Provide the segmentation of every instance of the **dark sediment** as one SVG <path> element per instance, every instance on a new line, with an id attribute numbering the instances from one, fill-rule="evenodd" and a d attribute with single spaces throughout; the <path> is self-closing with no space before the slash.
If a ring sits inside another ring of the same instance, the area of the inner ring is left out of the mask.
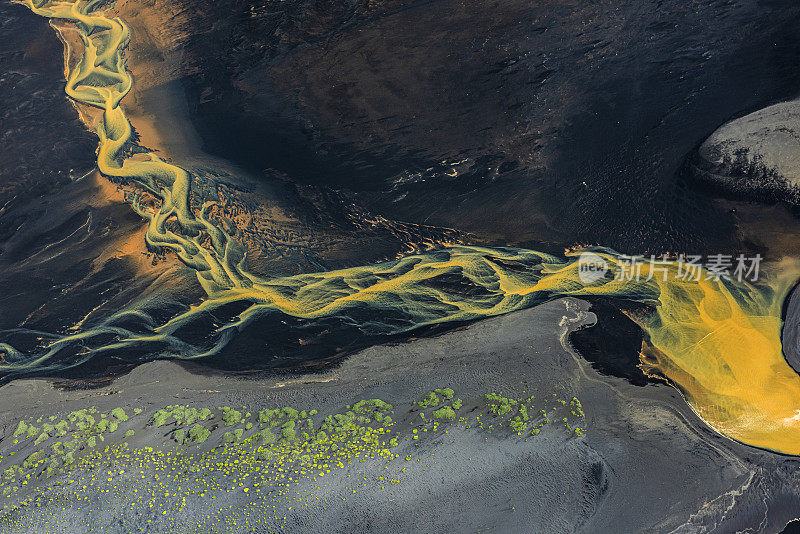
<path id="1" fill-rule="evenodd" d="M 321 4 L 301 0 L 274 5 L 195 2 L 170 24 L 185 38 L 184 80 L 192 117 L 207 150 L 259 172 L 274 168 L 299 184 L 323 184 L 352 192 L 366 207 L 394 218 L 460 228 L 506 244 L 527 241 L 600 244 L 628 252 L 720 252 L 739 248 L 734 218 L 712 200 L 680 187 L 676 176 L 686 155 L 729 118 L 794 95 L 800 85 L 800 46 L 795 39 L 799 6 L 786 2 L 697 2 L 689 13 L 682 2 L 543 2 L 505 2 L 489 9 L 481 2 L 353 2 Z M 206 20 L 220 21 L 210 30 Z"/>
<path id="2" fill-rule="evenodd" d="M 592 304 L 591 310 L 598 318 L 598 322 L 590 328 L 584 328 L 572 332 L 569 337 L 569 342 L 581 356 L 591 363 L 598 373 L 620 377 L 637 386 L 644 386 L 657 381 L 644 374 L 638 366 L 640 362 L 639 357 L 644 337 L 642 329 L 621 311 L 621 307 L 630 309 L 637 306 L 629 303 L 612 302 L 608 299 L 594 298 L 583 298 Z"/>

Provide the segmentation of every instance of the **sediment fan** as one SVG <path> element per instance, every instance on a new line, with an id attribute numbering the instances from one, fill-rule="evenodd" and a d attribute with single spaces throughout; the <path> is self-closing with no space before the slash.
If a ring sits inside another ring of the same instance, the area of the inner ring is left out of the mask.
<path id="1" fill-rule="evenodd" d="M 158 199 L 152 209 L 135 200 L 132 207 L 149 221 L 145 241 L 150 248 L 172 250 L 182 262 L 193 269 L 208 297 L 200 304 L 159 325 L 145 305 L 123 311 L 79 333 L 63 336 L 19 330 L 5 332 L 5 336 L 29 334 L 51 340 L 39 349 L 24 353 L 5 343 L 0 346 L 6 357 L 0 368 L 4 373 L 25 373 L 77 366 L 100 352 L 152 346 L 152 357 L 201 358 L 215 355 L 254 319 L 275 312 L 310 320 L 334 317 L 368 332 L 388 335 L 443 322 L 470 320 L 514 311 L 562 296 L 602 295 L 650 303 L 656 308 L 652 316 L 638 320 L 649 336 L 642 367 L 661 374 L 678 387 L 698 414 L 714 429 L 744 443 L 800 455 L 800 379 L 782 357 L 780 342 L 780 306 L 789 288 L 800 274 L 797 261 L 778 265 L 768 288 L 717 278 L 702 270 L 697 281 L 677 277 L 678 265 L 670 261 L 655 274 L 645 262 L 637 279 L 605 276 L 586 284 L 579 277 L 577 253 L 561 258 L 535 251 L 508 248 L 452 247 L 376 265 L 269 279 L 257 276 L 244 269 L 244 248 L 207 218 L 208 204 L 195 211 L 190 204 L 191 174 L 149 152 L 129 155 L 133 131 L 120 103 L 133 85 L 122 54 L 130 36 L 124 21 L 107 16 L 100 0 L 65 2 L 29 0 L 21 2 L 38 15 L 73 23 L 85 48 L 78 64 L 68 67 L 66 94 L 78 104 L 102 110 L 96 130 L 99 138 L 98 167 L 104 175 L 133 182 Z M 178 337 L 182 329 L 231 304 L 241 307 L 229 321 L 213 327 L 203 343 L 192 344 Z M 613 272 L 623 262 L 617 253 L 604 249 L 593 250 Z"/>

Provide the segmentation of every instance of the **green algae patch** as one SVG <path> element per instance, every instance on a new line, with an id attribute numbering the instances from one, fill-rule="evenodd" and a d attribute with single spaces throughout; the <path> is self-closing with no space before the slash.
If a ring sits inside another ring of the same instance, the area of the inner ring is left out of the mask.
<path id="1" fill-rule="evenodd" d="M 452 399 L 454 395 L 454 390 L 453 390 L 449 388 L 445 388 L 441 389 L 437 389 L 433 392 L 439 395 L 446 401 L 448 401 Z"/>
<path id="2" fill-rule="evenodd" d="M 421 407 L 434 407 L 440 405 L 440 398 L 434 391 L 427 393 L 426 397 L 417 403 Z"/>
<path id="3" fill-rule="evenodd" d="M 462 403 L 461 399 L 454 399 L 455 391 L 450 388 L 438 388 L 431 391 L 421 400 L 417 402 L 417 406 L 425 408 L 433 408 L 437 407 L 441 404 L 445 404 L 449 402 L 453 401 L 453 404 L 457 404 L 457 406 L 453 406 L 454 411 L 460 409 Z"/>
<path id="4" fill-rule="evenodd" d="M 227 407 L 222 408 L 223 413 L 222 415 L 222 419 L 225 425 L 232 426 L 239 424 L 243 418 L 241 412 Z"/>
<path id="5" fill-rule="evenodd" d="M 37 428 L 30 420 L 18 421 L 13 434 L 14 443 L 0 440 L 0 445 L 29 452 L 21 463 L 14 460 L 15 449 L 0 455 L 0 466 L 3 509 L 8 510 L 56 486 L 74 489 L 79 500 L 96 494 L 98 472 L 109 485 L 102 492 L 120 491 L 121 498 L 135 498 L 132 507 L 147 511 L 158 503 L 161 511 L 179 511 L 189 495 L 212 499 L 235 490 L 261 497 L 260 506 L 280 498 L 289 486 L 303 480 L 331 476 L 346 466 L 377 461 L 388 467 L 403 454 L 408 462 L 415 457 L 402 448 L 415 447 L 426 437 L 454 431 L 506 429 L 535 436 L 550 419 L 563 425 L 569 434 L 579 436 L 585 431 L 576 425 L 583 413 L 579 400 L 561 403 L 557 398 L 544 407 L 534 406 L 532 397 L 519 399 L 492 392 L 473 400 L 458 398 L 452 389 L 442 388 L 431 390 L 421 402 L 430 405 L 429 417 L 419 411 L 420 401 L 410 403 L 397 413 L 395 406 L 381 399 L 362 399 L 336 413 L 318 419 L 318 410 L 283 406 L 257 410 L 170 405 L 149 415 L 119 408 L 102 415 L 94 408 L 77 411 L 60 420 L 56 415 Z M 112 426 L 125 423 L 149 433 L 150 445 L 132 450 L 124 439 L 135 435 L 131 427 L 115 438 Z M 459 416 L 460 410 L 477 411 L 476 425 Z M 156 430 L 166 426 L 171 430 L 165 433 Z M 32 427 L 38 431 L 28 438 Z"/>
<path id="6" fill-rule="evenodd" d="M 456 413 L 450 406 L 445 406 L 437 410 L 433 411 L 432 415 L 436 420 L 450 422 L 455 421 L 456 417 Z"/>
<path id="7" fill-rule="evenodd" d="M 571 412 L 573 416 L 580 417 L 584 417 L 585 415 L 582 409 L 582 405 L 580 401 L 574 396 L 570 402 Z"/>
<path id="8" fill-rule="evenodd" d="M 519 435 L 527 433 L 532 436 L 538 435 L 544 425 L 550 424 L 551 420 L 559 420 L 570 435 L 581 436 L 586 430 L 572 425 L 584 419 L 585 415 L 581 407 L 580 401 L 575 397 L 568 403 L 563 399 L 559 399 L 554 393 L 543 409 L 534 408 L 535 397 L 521 398 L 506 397 L 501 393 L 489 393 L 484 395 L 487 405 L 488 414 L 495 417 L 498 421 L 500 427 L 506 426 Z M 494 423 L 489 423 L 489 430 L 495 427 Z M 482 421 L 479 426 L 485 427 Z"/>
<path id="9" fill-rule="evenodd" d="M 59 436 L 65 436 L 67 433 L 69 429 L 69 422 L 65 420 L 60 420 L 59 422 L 54 425 L 54 427 L 57 432 Z"/>
<path id="10" fill-rule="evenodd" d="M 289 441 L 294 440 L 296 436 L 295 423 L 292 419 L 283 424 L 281 428 L 281 433 L 284 439 Z"/>
<path id="11" fill-rule="evenodd" d="M 509 414 L 517 403 L 518 402 L 514 399 L 507 398 L 495 393 L 484 394 L 485 399 L 489 402 L 489 410 L 493 415 L 502 416 Z"/>
<path id="12" fill-rule="evenodd" d="M 278 437 L 274 434 L 268 429 L 263 429 L 259 434 L 262 443 L 266 445 L 270 445 L 278 441 Z"/>
<path id="13" fill-rule="evenodd" d="M 26 435 L 28 431 L 28 425 L 23 421 L 19 421 L 18 425 L 16 429 L 13 434 L 13 437 L 18 437 L 24 435 Z"/>
<path id="14" fill-rule="evenodd" d="M 193 443 L 202 443 L 206 441 L 211 434 L 211 431 L 206 428 L 202 425 L 198 423 L 194 425 L 189 429 L 188 434 L 188 440 Z"/>
<path id="15" fill-rule="evenodd" d="M 209 408 L 203 408 L 199 409 L 192 407 L 181 405 L 171 405 L 163 409 L 157 411 L 153 416 L 152 423 L 154 426 L 159 427 L 174 423 L 178 425 L 190 425 L 197 421 L 205 421 L 215 416 Z"/>
<path id="16" fill-rule="evenodd" d="M 39 478 L 46 478 L 65 473 L 78 463 L 79 455 L 88 455 L 88 450 L 95 449 L 105 441 L 105 433 L 111 434 L 116 431 L 121 419 L 129 419 L 122 408 L 111 410 L 110 415 L 100 413 L 94 408 L 87 408 L 69 413 L 65 418 L 61 419 L 56 415 L 37 419 L 41 424 L 40 428 L 25 420 L 19 421 L 13 435 L 14 441 L 11 445 L 18 445 L 22 451 L 37 447 L 42 447 L 31 454 L 19 465 L 14 466 L 12 470 L 6 469 L 5 474 L 13 477 L 7 483 L 2 485 L 5 489 L 14 486 L 26 488 L 30 482 Z M 6 466 L 18 451 L 11 450 L 6 461 L 0 456 L 0 466 Z M 17 490 L 4 493 L 10 498 L 16 494 Z M 50 442 L 56 438 L 68 439 Z M 134 431 L 129 430 L 126 437 Z M 21 484 L 16 484 L 18 478 Z"/>

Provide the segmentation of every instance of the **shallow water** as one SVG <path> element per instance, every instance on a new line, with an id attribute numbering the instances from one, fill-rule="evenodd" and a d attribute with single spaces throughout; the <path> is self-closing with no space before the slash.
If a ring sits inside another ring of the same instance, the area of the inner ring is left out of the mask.
<path id="1" fill-rule="evenodd" d="M 66 93 L 79 105 L 98 110 L 98 115 L 83 114 L 98 134 L 97 166 L 104 175 L 133 184 L 145 192 L 129 198 L 133 210 L 147 221 L 144 240 L 150 249 L 169 250 L 195 275 L 207 298 L 187 309 L 176 303 L 166 307 L 159 299 L 127 305 L 106 319 L 63 335 L 24 328 L 8 331 L 16 344 L 0 344 L 5 357 L 0 369 L 8 375 L 66 371 L 88 362 L 97 366 L 99 355 L 111 355 L 118 360 L 138 361 L 160 357 L 196 360 L 227 357 L 223 350 L 250 337 L 239 333 L 257 327 L 263 337 L 265 320 L 275 325 L 265 331 L 298 345 L 297 352 L 303 353 L 305 329 L 329 346 L 362 335 L 361 344 L 443 324 L 456 323 L 507 313 L 563 296 L 608 296 L 651 305 L 654 312 L 633 318 L 647 333 L 641 364 L 647 373 L 664 377 L 681 390 L 692 407 L 713 429 L 745 443 L 793 454 L 800 453 L 800 378 L 782 357 L 780 340 L 781 304 L 800 273 L 797 262 L 772 263 L 763 285 L 716 280 L 705 270 L 697 281 L 677 278 L 678 263 L 666 262 L 664 280 L 657 276 L 633 280 L 612 276 L 622 266 L 623 256 L 607 248 L 594 251 L 611 267 L 612 275 L 588 282 L 581 278 L 577 253 L 560 257 L 527 249 L 456 246 L 377 264 L 291 276 L 264 277 L 248 270 L 243 245 L 209 216 L 210 204 L 192 205 L 192 173 L 135 144 L 135 135 L 120 103 L 133 85 L 122 54 L 130 34 L 124 21 L 94 10 L 96 4 L 31 2 L 25 4 L 40 16 L 74 21 L 84 48 L 77 63 L 69 66 Z M 269 336 L 256 348 L 274 350 Z"/>

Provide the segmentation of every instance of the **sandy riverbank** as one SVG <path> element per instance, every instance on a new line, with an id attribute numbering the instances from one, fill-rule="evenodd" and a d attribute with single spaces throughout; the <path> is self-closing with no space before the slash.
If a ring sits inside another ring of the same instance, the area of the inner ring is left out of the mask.
<path id="1" fill-rule="evenodd" d="M 664 385 L 630 386 L 625 380 L 600 375 L 561 344 L 569 330 L 594 321 L 587 304 L 570 298 L 488 320 L 452 333 L 398 345 L 371 347 L 324 374 L 244 379 L 224 375 L 194 374 L 172 362 L 152 362 L 98 390 L 56 390 L 44 380 L 18 381 L 0 388 L 3 404 L 0 470 L 21 464 L 31 453 L 72 437 L 13 436 L 22 417 L 39 432 L 51 416 L 57 422 L 91 406 L 96 408 L 94 447 L 80 443 L 75 458 L 98 457 L 45 479 L 35 469 L 16 495 L 6 499 L 6 532 L 422 532 L 451 531 L 553 532 L 728 530 L 746 520 L 730 510 L 752 509 L 767 518 L 765 531 L 781 530 L 788 506 L 773 509 L 773 501 L 796 501 L 797 462 L 739 445 L 706 429 L 673 389 Z M 324 417 L 357 410 L 359 400 L 380 399 L 393 406 L 369 424 L 354 423 L 348 438 L 337 441 L 332 430 L 323 440 Z M 277 425 L 277 443 L 267 446 L 258 437 L 268 424 L 260 421 L 260 411 L 290 406 L 304 413 L 297 417 L 298 434 L 289 445 Z M 493 415 L 487 392 L 528 403 L 532 422 L 520 434 L 507 417 Z M 177 405 L 214 413 L 199 423 L 179 423 L 168 417 L 161 427 L 154 420 L 158 410 Z M 454 390 L 440 405 L 421 407 L 430 391 L 445 388 Z M 457 421 L 432 416 L 438 407 L 456 405 Z M 190 441 L 188 431 L 194 424 L 211 431 L 202 442 Z M 301 436 L 307 416 L 314 428 L 307 445 Z M 117 422 L 115 432 L 95 430 L 104 419 Z M 123 408 L 128 419 L 114 420 L 112 409 Z M 572 398 L 580 399 L 582 415 L 576 416 Z M 243 419 L 228 425 L 234 408 Z M 532 415 L 544 407 L 550 421 Z M 183 445 L 176 442 L 176 432 L 184 428 Z M 328 444 L 332 438 L 340 453 L 331 452 Z"/>

